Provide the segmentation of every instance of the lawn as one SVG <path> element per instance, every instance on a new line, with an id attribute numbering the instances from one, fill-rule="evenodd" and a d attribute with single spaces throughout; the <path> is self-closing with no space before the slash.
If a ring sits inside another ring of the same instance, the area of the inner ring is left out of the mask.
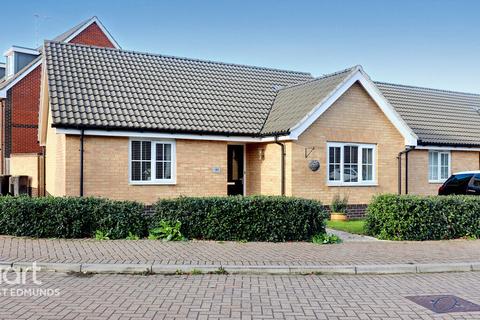
<path id="1" fill-rule="evenodd" d="M 365 220 L 360 220 L 338 221 L 332 221 L 328 220 L 327 223 L 327 227 L 332 229 L 339 230 L 355 234 L 365 234 L 364 229 Z"/>

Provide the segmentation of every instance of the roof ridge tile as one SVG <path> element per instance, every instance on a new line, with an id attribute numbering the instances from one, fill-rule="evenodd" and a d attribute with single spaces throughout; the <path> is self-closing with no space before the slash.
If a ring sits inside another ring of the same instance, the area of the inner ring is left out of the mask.
<path id="1" fill-rule="evenodd" d="M 321 75 L 323 76 L 316 77 L 310 80 L 308 80 L 304 82 L 299 83 L 284 87 L 277 90 L 278 91 L 279 91 L 308 84 L 316 81 L 323 80 L 327 78 L 339 75 L 345 73 L 349 72 L 353 72 L 355 70 L 361 69 L 361 65 L 355 65 L 355 66 L 338 71 L 326 74 Z"/>
<path id="2" fill-rule="evenodd" d="M 434 88 L 417 86 L 411 85 L 402 84 L 385 82 L 379 81 L 374 81 L 374 83 L 380 85 L 393 86 L 407 88 L 416 90 L 421 91 L 430 91 L 446 93 L 462 95 L 469 95 L 476 96 L 480 97 L 480 93 L 465 92 L 443 89 Z"/>
<path id="3" fill-rule="evenodd" d="M 152 53 L 132 50 L 120 49 L 81 44 L 72 43 L 68 43 L 50 40 L 46 40 L 45 43 L 46 45 L 52 43 L 68 46 L 86 47 L 112 51 L 128 53 L 133 54 L 154 57 L 159 57 L 167 59 L 172 59 L 195 62 L 222 65 L 255 69 L 269 71 L 282 72 L 294 74 L 305 75 L 313 77 L 310 72 L 299 71 L 291 70 L 269 67 L 265 67 L 245 64 L 225 62 L 205 59 L 176 56 L 156 53 Z"/>

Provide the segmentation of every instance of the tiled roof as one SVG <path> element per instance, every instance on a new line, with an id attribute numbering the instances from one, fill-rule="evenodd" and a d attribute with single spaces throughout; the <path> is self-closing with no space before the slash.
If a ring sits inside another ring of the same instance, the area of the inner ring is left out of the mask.
<path id="1" fill-rule="evenodd" d="M 355 67 L 315 79 L 308 73 L 297 72 L 191 59 L 53 42 L 47 42 L 46 56 L 53 121 L 54 126 L 64 127 L 173 132 L 182 132 L 256 136 L 288 133 L 312 112 L 359 68 Z M 376 82 L 377 87 L 417 136 L 420 144 L 480 146 L 480 95 L 439 90 Z"/>
<path id="2" fill-rule="evenodd" d="M 246 135 L 256 135 L 260 133 L 274 101 L 279 86 L 287 86 L 313 79 L 310 73 L 305 73 L 190 59 L 79 45 L 49 42 L 45 45 L 53 125 L 61 127 L 73 127 L 186 132 Z"/>
<path id="3" fill-rule="evenodd" d="M 283 88 L 279 90 L 271 111 L 262 130 L 262 135 L 288 133 L 290 130 L 309 114 L 340 85 L 353 73 L 359 69 L 356 66 L 342 71 L 331 74 L 303 83 Z"/>
<path id="4" fill-rule="evenodd" d="M 390 103 L 397 111 L 410 127 L 417 134 L 421 144 L 456 145 L 480 145 L 480 95 L 416 87 L 379 82 L 375 82 L 377 86 Z"/>

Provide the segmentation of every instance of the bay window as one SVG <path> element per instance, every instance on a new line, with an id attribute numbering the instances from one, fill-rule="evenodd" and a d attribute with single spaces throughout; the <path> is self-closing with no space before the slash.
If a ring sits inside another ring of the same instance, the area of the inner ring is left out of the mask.
<path id="1" fill-rule="evenodd" d="M 328 173 L 328 185 L 370 185 L 375 184 L 375 145 L 369 144 L 337 143 L 327 143 L 327 155 L 328 163 L 327 167 Z"/>
<path id="2" fill-rule="evenodd" d="M 450 175 L 450 151 L 429 151 L 428 160 L 428 169 L 429 177 L 428 175 L 429 182 L 434 183 L 440 183 L 446 181 Z"/>
<path id="3" fill-rule="evenodd" d="M 139 140 L 130 140 L 130 184 L 171 184 L 175 183 L 175 143 L 171 141 Z"/>

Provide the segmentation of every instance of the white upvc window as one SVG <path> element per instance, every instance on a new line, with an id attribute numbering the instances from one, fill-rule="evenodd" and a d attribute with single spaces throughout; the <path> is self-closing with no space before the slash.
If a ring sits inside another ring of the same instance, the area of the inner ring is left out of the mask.
<path id="1" fill-rule="evenodd" d="M 442 183 L 447 180 L 450 175 L 451 159 L 449 151 L 442 151 L 430 150 L 428 157 L 428 178 L 430 183 Z"/>
<path id="2" fill-rule="evenodd" d="M 327 185 L 337 186 L 374 185 L 376 184 L 376 167 L 375 163 L 376 149 L 376 145 L 370 144 L 344 143 L 327 143 Z"/>
<path id="3" fill-rule="evenodd" d="M 130 139 L 129 158 L 129 176 L 130 184 L 175 184 L 176 180 L 176 148 L 174 141 L 166 141 L 135 139 Z"/>

